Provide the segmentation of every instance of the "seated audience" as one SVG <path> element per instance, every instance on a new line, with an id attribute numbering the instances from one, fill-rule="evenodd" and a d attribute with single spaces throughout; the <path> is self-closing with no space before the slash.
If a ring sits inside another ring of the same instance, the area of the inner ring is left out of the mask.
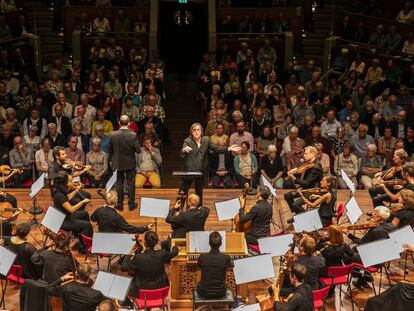
<path id="1" fill-rule="evenodd" d="M 39 174 L 46 173 L 46 177 L 50 165 L 53 161 L 53 154 L 51 147 L 51 143 L 49 138 L 46 137 L 42 139 L 40 144 L 41 148 L 35 152 L 35 159 L 36 169 Z"/>
<path id="2" fill-rule="evenodd" d="M 283 179 L 283 172 L 284 174 L 283 163 L 281 157 L 277 154 L 277 150 L 276 145 L 269 145 L 268 147 L 267 154 L 263 156 L 260 164 L 260 168 L 262 176 L 266 178 L 274 187 L 278 189 L 282 189 L 284 180 Z"/>
<path id="3" fill-rule="evenodd" d="M 144 145 L 144 141 L 148 138 L 150 138 L 154 147 L 160 149 L 161 145 L 161 141 L 159 135 L 155 132 L 153 123 L 149 122 L 144 125 L 144 131 L 138 135 L 138 139 L 139 143 L 141 146 Z"/>
<path id="4" fill-rule="evenodd" d="M 109 176 L 109 171 L 108 156 L 105 152 L 101 150 L 101 139 L 97 137 L 91 138 L 91 150 L 86 156 L 86 165 L 92 166 L 88 173 L 88 179 L 91 187 L 100 188 L 105 187 L 107 181 Z"/>
<path id="5" fill-rule="evenodd" d="M 162 158 L 159 149 L 153 146 L 151 138 L 147 137 L 144 141 L 143 147 L 141 147 L 141 152 L 137 156 L 137 171 L 135 181 L 135 188 L 143 188 L 144 182 L 149 181 L 154 188 L 161 188 L 161 182 L 160 169 L 162 162 Z"/>
<path id="6" fill-rule="evenodd" d="M 252 134 L 246 131 L 245 128 L 245 122 L 240 120 L 237 124 L 237 128 L 236 126 L 237 131 L 230 136 L 229 145 L 236 145 L 240 146 L 244 142 L 248 142 L 249 146 L 249 151 L 253 151 L 254 141 Z"/>
<path id="7" fill-rule="evenodd" d="M 9 159 L 11 168 L 16 169 L 22 169 L 19 173 L 14 175 L 13 180 L 13 187 L 22 187 L 23 183 L 32 177 L 32 168 L 33 152 L 30 148 L 25 145 L 24 140 L 20 136 L 16 136 L 13 140 L 14 147 L 9 153 Z"/>
<path id="8" fill-rule="evenodd" d="M 265 126 L 262 131 L 261 135 L 257 138 L 256 142 L 256 146 L 255 151 L 256 149 L 256 154 L 261 158 L 268 154 L 268 147 L 271 145 L 276 145 L 276 140 L 270 127 L 271 126 Z"/>
<path id="9" fill-rule="evenodd" d="M 103 127 L 104 131 L 104 135 L 108 135 L 107 136 L 111 134 L 113 130 L 113 126 L 111 122 L 110 121 L 105 119 L 105 114 L 102 110 L 98 110 L 97 113 L 97 118 L 92 124 L 91 135 L 94 136 L 96 135 L 95 132 L 98 125 L 100 125 Z"/>
<path id="10" fill-rule="evenodd" d="M 353 149 L 354 154 L 358 157 L 361 157 L 367 150 L 367 146 L 370 144 L 375 144 L 375 142 L 371 135 L 367 135 L 368 129 L 368 128 L 365 124 L 361 124 L 358 129 L 358 134 L 355 134 L 351 139 L 351 145 Z"/>
<path id="11" fill-rule="evenodd" d="M 395 149 L 396 138 L 392 136 L 392 131 L 390 127 L 386 127 L 384 130 L 384 136 L 380 137 L 378 141 L 378 147 L 377 152 L 381 157 L 384 162 L 386 167 L 389 168 L 393 165 L 392 161 Z"/>
<path id="12" fill-rule="evenodd" d="M 41 138 L 37 135 L 38 130 L 37 126 L 31 126 L 29 129 L 28 135 L 24 135 L 23 139 L 27 147 L 31 149 L 33 153 L 37 151 L 40 147 L 40 142 Z"/>
<path id="13" fill-rule="evenodd" d="M 358 165 L 358 160 L 356 156 L 352 152 L 352 147 L 348 145 L 343 147 L 343 152 L 335 158 L 334 167 L 334 171 L 337 176 L 338 180 L 338 187 L 341 189 L 346 189 L 348 188 L 345 182 L 340 175 L 342 170 L 343 170 L 355 185 L 357 185 L 357 177 L 359 168 Z"/>
<path id="14" fill-rule="evenodd" d="M 246 183 L 250 183 L 252 188 L 257 188 L 257 180 L 258 164 L 257 159 L 254 154 L 250 153 L 250 146 L 249 142 L 245 141 L 241 143 L 241 150 L 239 154 L 234 158 L 233 162 L 235 174 L 235 178 L 240 188 L 243 188 Z"/>
<path id="15" fill-rule="evenodd" d="M 48 133 L 45 138 L 48 138 L 50 142 L 51 146 L 50 147 L 52 148 L 56 146 L 61 146 L 65 147 L 67 145 L 67 141 L 63 135 L 59 133 L 58 134 L 57 125 L 54 123 L 49 123 L 48 126 Z"/>
<path id="16" fill-rule="evenodd" d="M 381 161 L 380 157 L 376 154 L 377 150 L 377 146 L 374 144 L 370 144 L 367 148 L 367 152 L 362 156 L 359 169 L 361 176 L 361 182 L 365 189 L 369 189 L 373 187 L 376 174 L 382 171 L 383 165 L 383 161 Z"/>
<path id="17" fill-rule="evenodd" d="M 233 188 L 234 183 L 233 182 L 234 169 L 233 164 L 233 156 L 227 151 L 223 152 L 211 154 L 209 161 L 209 170 L 210 176 L 212 183 L 213 188 L 222 188 L 220 184 L 223 184 L 224 188 Z M 226 147 L 226 141 L 220 137 L 215 143 L 218 147 Z M 221 126 L 219 123 L 217 126 Z"/>

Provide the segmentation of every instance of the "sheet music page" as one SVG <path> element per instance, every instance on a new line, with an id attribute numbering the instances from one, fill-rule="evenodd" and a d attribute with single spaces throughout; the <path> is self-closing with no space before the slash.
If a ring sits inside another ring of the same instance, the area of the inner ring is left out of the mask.
<path id="1" fill-rule="evenodd" d="M 32 184 L 31 189 L 29 196 L 32 200 L 37 194 L 44 186 L 45 178 L 45 173 L 44 173 Z"/>
<path id="2" fill-rule="evenodd" d="M 294 222 L 293 224 L 295 231 L 299 233 L 304 231 L 309 232 L 311 232 L 319 229 L 323 227 L 317 208 L 312 210 L 298 214 L 294 216 Z"/>
<path id="3" fill-rule="evenodd" d="M 63 222 L 65 219 L 66 215 L 55 208 L 51 206 L 49 206 L 41 224 L 48 229 L 53 232 L 57 234 L 61 227 Z"/>
<path id="4" fill-rule="evenodd" d="M 0 274 L 4 276 L 8 276 L 7 275 L 17 256 L 17 255 L 5 247 L 0 245 Z"/>
<path id="5" fill-rule="evenodd" d="M 136 243 L 134 234 L 114 233 L 109 233 L 95 232 L 93 236 L 92 247 L 92 254 L 101 254 L 103 253 L 121 255 L 127 255 L 135 244 Z"/>
<path id="6" fill-rule="evenodd" d="M 114 275 L 114 276 L 108 296 L 109 297 L 113 299 L 124 300 L 127 295 L 132 279 L 133 278 L 118 275 Z"/>
<path id="7" fill-rule="evenodd" d="M 408 225 L 404 227 L 396 230 L 395 230 L 390 233 L 389 234 L 390 239 L 393 240 L 394 243 L 397 249 L 401 252 L 405 251 L 404 250 L 402 246 L 404 245 L 402 244 L 407 244 L 414 245 L 414 232 L 411 226 L 409 225 Z"/>
<path id="8" fill-rule="evenodd" d="M 271 183 L 262 175 L 261 177 L 263 185 L 263 186 L 268 188 L 272 195 L 276 198 L 277 198 L 277 194 L 275 189 Z"/>
<path id="9" fill-rule="evenodd" d="M 364 267 L 368 267 L 390 261 L 395 259 L 400 258 L 400 252 L 398 246 L 393 239 L 384 239 L 364 244 L 357 246 L 358 252 L 361 258 Z"/>
<path id="10" fill-rule="evenodd" d="M 115 184 L 117 180 L 117 170 L 115 170 L 110 178 L 107 182 L 105 186 L 106 193 L 108 193 L 112 189 Z"/>
<path id="11" fill-rule="evenodd" d="M 97 277 L 94 284 L 93 288 L 97 290 L 101 291 L 104 296 L 113 298 L 109 296 L 114 279 L 114 275 L 110 273 L 102 271 L 98 271 Z"/>
<path id="12" fill-rule="evenodd" d="M 293 242 L 293 234 L 287 234 L 283 235 L 270 237 L 267 237 L 258 239 L 260 251 L 263 254 L 269 253 L 273 256 L 280 256 L 285 254 L 289 250 L 290 246 Z"/>
<path id="13" fill-rule="evenodd" d="M 220 221 L 228 220 L 232 219 L 238 214 L 241 207 L 239 198 L 235 198 L 228 200 L 214 203 L 215 205 L 216 210 L 218 219 Z"/>
<path id="14" fill-rule="evenodd" d="M 261 255 L 257 256 L 253 256 L 236 260 L 234 260 L 234 267 L 233 269 L 235 277 L 236 284 L 241 284 L 275 277 L 275 274 L 271 255 Z"/>
<path id="15" fill-rule="evenodd" d="M 349 177 L 344 171 L 345 170 L 341 169 L 341 176 L 352 193 L 355 193 L 355 185 Z"/>
<path id="16" fill-rule="evenodd" d="M 170 204 L 170 200 L 142 197 L 141 199 L 140 212 L 140 216 L 152 217 L 157 218 L 167 218 L 169 212 Z"/>
<path id="17" fill-rule="evenodd" d="M 212 231 L 192 231 L 190 232 L 189 233 L 189 252 L 194 253 L 206 253 L 210 251 L 209 238 L 209 236 Z M 220 248 L 220 252 L 225 252 L 226 242 L 226 235 L 225 231 L 219 231 L 220 234 L 222 238 L 222 245 Z"/>
<path id="18" fill-rule="evenodd" d="M 363 213 L 358 204 L 355 198 L 356 197 L 351 197 L 351 199 L 347 202 L 345 206 L 347 214 L 347 216 L 351 224 L 355 224 L 359 219 Z"/>

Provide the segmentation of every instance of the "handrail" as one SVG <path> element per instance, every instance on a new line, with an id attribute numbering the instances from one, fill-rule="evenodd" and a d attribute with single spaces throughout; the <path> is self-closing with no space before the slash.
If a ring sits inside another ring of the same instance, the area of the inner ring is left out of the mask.
<path id="1" fill-rule="evenodd" d="M 413 29 L 414 31 L 414 24 L 407 23 L 403 23 L 398 21 L 394 19 L 390 19 L 377 17 L 373 16 L 365 15 L 361 13 L 356 13 L 347 11 L 343 11 L 339 13 L 339 15 L 344 16 L 351 16 L 361 18 L 368 18 L 374 21 L 376 21 L 379 23 L 377 24 L 388 23 L 394 23 L 402 26 L 406 26 L 410 27 L 410 25 Z"/>

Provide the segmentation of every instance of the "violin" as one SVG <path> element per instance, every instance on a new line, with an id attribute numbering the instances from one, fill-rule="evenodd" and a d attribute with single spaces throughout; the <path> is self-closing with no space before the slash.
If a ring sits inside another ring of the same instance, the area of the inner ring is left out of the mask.
<path id="1" fill-rule="evenodd" d="M 175 207 L 179 207 L 179 210 L 182 211 L 187 211 L 188 209 L 187 201 L 188 197 L 184 190 L 180 190 L 177 197 Z"/>
<path id="2" fill-rule="evenodd" d="M 27 212 L 27 210 L 17 208 L 13 208 L 12 204 L 6 201 L 4 202 L 0 202 L 0 216 L 5 219 L 7 219 L 13 216 L 13 214 L 17 211 L 18 213 L 14 216 L 16 216 L 23 212 Z"/>
<path id="3" fill-rule="evenodd" d="M 404 209 L 405 206 L 403 204 L 399 203 L 391 203 L 389 208 L 389 212 L 392 213 L 399 211 L 403 209 Z"/>
<path id="4" fill-rule="evenodd" d="M 398 165 L 400 166 L 394 166 L 388 169 L 381 172 L 378 177 L 380 177 L 382 179 L 389 179 L 393 178 L 395 174 L 402 171 L 403 167 L 403 165 Z"/>
<path id="5" fill-rule="evenodd" d="M 292 169 L 289 172 L 288 170 L 288 175 L 301 174 L 305 173 L 308 170 L 316 166 L 315 162 L 310 162 L 312 163 L 307 163 L 300 166 Z"/>
<path id="6" fill-rule="evenodd" d="M 77 171 L 84 170 L 82 169 L 88 168 L 88 166 L 83 164 L 79 161 L 75 161 L 75 162 L 68 160 L 61 166 L 65 169 L 69 170 L 69 169 Z"/>
<path id="7" fill-rule="evenodd" d="M 23 172 L 23 170 L 19 168 L 14 169 L 12 168 L 8 165 L 1 165 L 0 168 L 0 174 L 5 175 L 7 176 L 16 171 L 17 173 L 22 174 Z"/>
<path id="8" fill-rule="evenodd" d="M 235 231 L 238 232 L 244 232 L 246 233 L 251 231 L 252 226 L 252 222 L 250 221 L 247 222 L 243 224 L 240 223 L 240 215 L 236 214 L 233 221 L 235 226 Z M 250 187 L 249 183 L 245 183 L 244 188 L 242 191 L 242 195 L 239 198 L 241 208 L 243 212 L 243 214 L 247 213 L 250 209 L 249 207 L 248 211 L 246 207 L 246 202 L 247 194 L 250 188 Z"/>
<path id="9" fill-rule="evenodd" d="M 330 192 L 328 190 L 320 188 L 316 188 L 302 189 L 300 188 L 293 191 L 294 194 L 298 193 L 314 195 L 322 195 L 328 193 L 326 192 Z"/>
<path id="10" fill-rule="evenodd" d="M 392 186 L 399 185 L 403 185 L 407 184 L 407 181 L 403 179 L 394 179 L 390 180 L 382 181 L 381 183 L 385 185 L 394 185 Z"/>
<path id="11" fill-rule="evenodd" d="M 366 223 L 356 224 L 348 224 L 339 226 L 343 231 L 343 229 L 352 230 L 365 230 L 369 229 L 376 228 L 380 225 L 379 223 L 371 222 L 364 222 Z"/>

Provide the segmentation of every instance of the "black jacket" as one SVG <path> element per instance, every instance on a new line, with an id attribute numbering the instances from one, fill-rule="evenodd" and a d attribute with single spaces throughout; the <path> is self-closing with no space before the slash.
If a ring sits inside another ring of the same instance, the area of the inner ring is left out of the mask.
<path id="1" fill-rule="evenodd" d="M 209 169 L 210 177 L 211 177 L 215 176 L 218 169 L 219 163 L 219 157 L 220 153 L 214 153 L 210 156 L 209 165 Z M 233 156 L 228 151 L 224 152 L 225 160 L 225 168 L 229 175 L 232 175 L 234 172 L 233 160 Z"/>
<path id="2" fill-rule="evenodd" d="M 69 136 L 72 131 L 72 127 L 70 119 L 64 116 L 62 116 L 61 119 L 61 128 L 62 136 L 67 137 Z M 53 123 L 57 124 L 57 118 L 55 117 L 52 117 L 48 118 L 48 125 L 49 123 Z"/>
<path id="3" fill-rule="evenodd" d="M 240 221 L 242 224 L 247 222 L 251 220 L 252 222 L 252 228 L 250 234 L 256 237 L 262 237 L 270 235 L 270 223 L 272 216 L 272 205 L 265 200 L 262 199 L 257 201 L 255 206 L 253 206 L 247 214 L 243 215 L 242 210 L 240 210 Z"/>
<path id="4" fill-rule="evenodd" d="M 192 171 L 203 172 L 207 165 L 209 151 L 217 152 L 221 149 L 211 141 L 209 137 L 203 136 L 201 139 L 201 144 L 199 149 L 197 144 L 192 137 L 188 137 L 184 140 L 182 148 L 188 146 L 192 148 L 192 151 L 188 153 L 182 153 L 180 150 L 180 154 L 184 161 L 184 171 Z M 223 151 L 226 149 L 222 149 Z"/>
<path id="5" fill-rule="evenodd" d="M 313 294 L 311 289 L 308 285 L 304 283 L 304 284 L 300 285 L 294 289 L 293 296 L 290 297 L 286 304 L 282 304 L 279 302 L 275 302 L 274 307 L 274 311 L 310 311 L 314 310 L 313 299 Z"/>
<path id="6" fill-rule="evenodd" d="M 231 267 L 231 261 L 228 255 L 224 254 L 217 250 L 212 250 L 208 253 L 201 254 L 198 260 L 198 265 L 201 269 L 201 279 L 197 286 L 197 290 L 198 294 L 205 298 L 220 298 L 224 296 L 226 292 L 226 283 L 225 281 L 227 268 Z"/>
<path id="7" fill-rule="evenodd" d="M 200 207 L 187 210 L 189 211 L 181 212 L 177 215 L 174 214 L 179 210 L 177 209 L 171 209 L 166 219 L 166 222 L 171 224 L 173 229 L 172 234 L 172 238 L 185 238 L 187 232 L 194 231 L 204 231 L 204 226 L 210 212 L 210 210 L 206 207 L 202 206 Z"/>
<path id="8" fill-rule="evenodd" d="M 83 284 L 76 282 L 75 282 L 62 286 L 61 285 L 53 286 L 49 289 L 50 295 L 61 297 L 63 302 L 63 311 L 95 311 L 100 302 L 106 299 L 106 298 L 100 291 L 96 290 L 85 284 Z"/>
<path id="9" fill-rule="evenodd" d="M 145 250 L 143 253 L 135 255 L 131 260 L 128 255 L 124 259 L 121 266 L 121 271 L 132 271 L 136 273 L 133 279 L 133 287 L 129 294 L 137 295 L 140 289 L 157 289 L 169 286 L 169 280 L 164 268 L 165 263 L 167 263 L 178 254 L 178 248 L 174 246 L 170 252 L 164 249 L 159 250 L 149 249 Z"/>
<path id="10" fill-rule="evenodd" d="M 303 189 L 307 189 L 317 187 L 319 186 L 319 183 L 323 176 L 323 171 L 321 165 L 317 162 L 315 162 L 315 167 L 309 169 L 304 173 L 302 178 L 296 178 L 294 182 L 295 183 L 302 187 Z"/>
<path id="11" fill-rule="evenodd" d="M 49 138 L 49 139 L 51 143 L 51 149 L 52 149 L 56 146 L 68 147 L 67 146 L 67 141 L 65 137 L 61 134 L 58 134 L 56 137 L 56 138 L 54 141 L 50 135 L 47 135 L 44 137 Z"/>
<path id="12" fill-rule="evenodd" d="M 112 163 L 112 170 L 126 171 L 131 170 L 136 168 L 136 158 L 135 153 L 139 153 L 142 151 L 138 142 L 137 135 L 128 129 L 121 129 L 114 132 L 110 135 L 109 144 L 109 157 Z"/>
<path id="13" fill-rule="evenodd" d="M 388 239 L 389 237 L 388 233 L 389 233 L 395 229 L 394 225 L 386 222 L 381 224 L 376 228 L 370 229 L 366 234 L 366 235 L 361 238 L 358 238 L 351 234 L 348 235 L 351 240 L 356 244 L 363 244 L 376 241 L 382 239 Z"/>
<path id="14" fill-rule="evenodd" d="M 140 227 L 129 224 L 122 215 L 121 215 L 113 208 L 104 206 L 95 210 L 91 216 L 91 221 L 97 222 L 99 232 L 105 232 L 116 233 L 125 232 L 134 234 L 139 233 L 143 233 L 147 231 L 147 227 Z"/>
<path id="15" fill-rule="evenodd" d="M 305 279 L 305 283 L 309 285 L 310 286 L 312 290 L 317 290 L 319 287 L 319 278 L 321 273 L 325 267 L 325 260 L 323 256 L 322 255 L 312 256 L 302 255 L 298 257 L 297 262 L 305 266 L 307 271 Z"/>
<path id="16" fill-rule="evenodd" d="M 43 279 L 48 282 L 51 283 L 55 281 L 61 277 L 69 272 L 72 272 L 74 268 L 73 266 L 74 264 L 73 259 L 69 257 L 62 253 L 58 253 L 54 251 L 45 250 L 43 251 L 37 251 L 32 255 L 31 259 L 34 264 L 43 266 Z"/>

